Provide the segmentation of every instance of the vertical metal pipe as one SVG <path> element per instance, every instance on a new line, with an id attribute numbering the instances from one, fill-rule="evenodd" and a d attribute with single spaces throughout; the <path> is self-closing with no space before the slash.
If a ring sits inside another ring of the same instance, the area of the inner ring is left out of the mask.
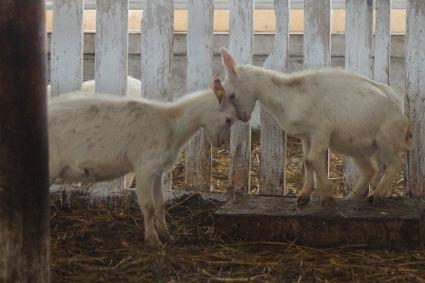
<path id="1" fill-rule="evenodd" d="M 1 0 L 0 5 L 0 40 L 1 44 L 0 55 L 0 282 L 49 282 L 49 235 L 48 200 L 48 161 L 45 64 L 46 62 L 44 10 L 44 0 Z"/>

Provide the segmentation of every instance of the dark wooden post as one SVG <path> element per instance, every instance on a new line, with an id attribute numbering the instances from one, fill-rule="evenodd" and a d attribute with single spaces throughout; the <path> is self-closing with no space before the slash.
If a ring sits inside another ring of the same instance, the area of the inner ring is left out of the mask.
<path id="1" fill-rule="evenodd" d="M 48 157 L 46 108 L 45 47 L 44 0 L 1 0 L 0 5 L 0 40 L 1 44 L 0 59 L 0 282 L 49 282 L 49 238 L 48 203 Z"/>

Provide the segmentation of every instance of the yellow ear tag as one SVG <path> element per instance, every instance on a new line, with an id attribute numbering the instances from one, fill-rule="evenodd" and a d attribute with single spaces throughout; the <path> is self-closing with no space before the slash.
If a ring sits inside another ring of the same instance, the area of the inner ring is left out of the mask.
<path id="1" fill-rule="evenodd" d="M 224 91 L 220 90 L 217 90 L 215 93 L 217 96 L 218 97 L 221 99 L 224 95 Z"/>
<path id="2" fill-rule="evenodd" d="M 221 102 L 224 96 L 224 91 L 222 90 L 217 90 L 216 89 L 215 94 L 218 98 L 220 102 Z"/>

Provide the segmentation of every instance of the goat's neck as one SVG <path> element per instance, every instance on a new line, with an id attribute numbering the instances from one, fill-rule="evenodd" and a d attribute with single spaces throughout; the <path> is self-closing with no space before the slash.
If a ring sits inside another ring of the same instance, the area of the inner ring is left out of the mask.
<path id="1" fill-rule="evenodd" d="M 194 95 L 193 94 L 191 98 L 185 99 L 182 101 L 178 101 L 171 106 L 171 111 L 175 114 L 173 118 L 174 127 L 175 135 L 175 145 L 179 148 L 185 145 L 190 139 L 203 125 L 204 115 L 207 115 L 208 109 L 208 97 L 207 93 L 202 93 L 200 94 Z"/>
<path id="2" fill-rule="evenodd" d="M 273 80 L 277 81 L 276 80 L 276 74 L 262 68 L 250 67 L 246 66 L 247 70 L 243 74 L 243 82 L 248 82 L 248 86 L 252 93 L 255 93 L 256 97 L 264 107 L 268 109 L 270 113 L 277 115 L 282 112 L 282 108 L 281 101 L 284 100 L 289 103 L 290 97 L 286 97 L 285 87 L 277 85 Z M 281 76 L 280 80 L 284 81 L 285 77 Z"/>

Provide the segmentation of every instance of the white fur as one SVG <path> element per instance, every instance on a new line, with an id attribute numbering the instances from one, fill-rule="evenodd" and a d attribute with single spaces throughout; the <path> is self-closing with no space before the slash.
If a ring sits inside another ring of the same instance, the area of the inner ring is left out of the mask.
<path id="1" fill-rule="evenodd" d="M 127 76 L 127 97 L 137 98 L 141 98 L 141 81 L 130 76 Z M 94 79 L 89 81 L 86 81 L 82 84 L 81 89 L 82 92 L 79 94 L 83 94 L 87 96 L 91 96 L 95 95 L 95 83 Z M 124 180 L 124 187 L 129 189 L 133 183 L 135 177 L 134 172 L 132 172 L 125 175 Z M 56 99 L 60 99 L 73 97 L 74 93 L 70 93 L 53 98 Z M 49 84 L 47 87 L 47 93 L 48 99 L 51 99 L 51 87 Z"/>
<path id="2" fill-rule="evenodd" d="M 325 162 L 326 152 L 328 148 L 353 158 L 361 174 L 349 198 L 353 199 L 366 194 L 370 180 L 377 173 L 374 163 L 378 162 L 386 168 L 383 177 L 378 184 L 376 190 L 369 196 L 370 200 L 377 200 L 385 197 L 392 181 L 399 172 L 401 165 L 403 151 L 413 147 L 409 123 L 400 106 L 400 97 L 388 86 L 375 82 L 357 74 L 346 72 L 340 69 L 327 69 L 319 71 L 306 71 L 288 75 L 250 65 L 237 66 L 227 49 L 222 49 L 223 62 L 228 72 L 224 84 L 226 96 L 234 95 L 233 102 L 236 108 L 238 118 L 244 121 L 248 121 L 258 99 L 277 120 L 281 128 L 291 135 L 301 139 L 305 161 L 305 179 L 299 202 L 308 202 L 314 185 L 313 170 L 317 177 L 317 186 L 320 192 L 322 203 L 331 203 L 333 199 L 326 172 Z"/>
<path id="3" fill-rule="evenodd" d="M 223 99 L 220 104 L 212 89 L 185 96 L 173 103 L 163 103 L 140 99 L 123 98 L 101 94 L 89 97 L 82 93 L 73 93 L 69 99 L 51 99 L 48 108 L 49 140 L 49 160 L 50 182 L 94 182 L 112 180 L 134 170 L 136 177 L 136 192 L 144 217 L 146 240 L 152 244 L 159 244 L 158 234 L 163 240 L 168 237 L 164 211 L 164 202 L 161 187 L 162 175 L 171 169 L 184 145 L 203 126 L 213 144 L 220 144 L 228 137 L 231 125 L 236 117 L 234 106 Z"/>

